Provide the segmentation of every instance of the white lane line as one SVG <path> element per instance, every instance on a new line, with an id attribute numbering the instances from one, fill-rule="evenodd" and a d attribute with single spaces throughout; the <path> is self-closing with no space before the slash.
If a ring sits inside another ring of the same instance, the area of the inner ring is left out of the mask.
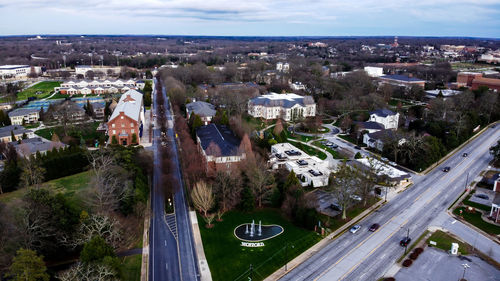
<path id="1" fill-rule="evenodd" d="M 458 220 L 453 220 L 455 221 L 451 222 L 451 224 L 455 224 L 457 221 Z"/>
<path id="2" fill-rule="evenodd" d="M 166 248 L 167 245 L 166 240 L 164 242 Z"/>

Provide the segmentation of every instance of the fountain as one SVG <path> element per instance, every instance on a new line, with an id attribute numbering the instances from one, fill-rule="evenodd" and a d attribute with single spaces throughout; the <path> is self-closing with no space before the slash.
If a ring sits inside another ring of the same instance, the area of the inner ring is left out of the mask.
<path id="1" fill-rule="evenodd" d="M 262 225 L 262 221 L 260 219 L 257 226 L 254 219 L 251 223 L 246 223 L 242 224 L 235 228 L 234 234 L 238 239 L 249 242 L 257 242 L 266 240 L 274 237 L 281 234 L 284 230 L 282 226 L 276 225 Z"/>

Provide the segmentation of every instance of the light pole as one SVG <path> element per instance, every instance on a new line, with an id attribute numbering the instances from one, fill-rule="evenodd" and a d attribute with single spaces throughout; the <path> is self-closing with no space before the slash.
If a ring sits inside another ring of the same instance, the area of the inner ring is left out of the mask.
<path id="1" fill-rule="evenodd" d="M 470 267 L 469 265 L 465 263 L 466 264 L 462 264 L 462 265 L 464 269 L 463 273 L 462 280 L 465 280 L 465 273 L 468 268 L 470 268 Z"/>

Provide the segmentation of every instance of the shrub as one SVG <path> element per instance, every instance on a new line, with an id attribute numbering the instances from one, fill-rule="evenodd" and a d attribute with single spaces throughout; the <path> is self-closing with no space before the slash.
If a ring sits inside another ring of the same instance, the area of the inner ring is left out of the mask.
<path id="1" fill-rule="evenodd" d="M 418 257 L 420 255 L 414 252 L 412 253 L 411 253 L 409 257 L 410 257 L 411 260 L 416 260 Z"/>
<path id="2" fill-rule="evenodd" d="M 403 263 L 402 265 L 405 267 L 409 267 L 411 266 L 413 261 L 410 259 L 406 259 Z"/>
<path id="3" fill-rule="evenodd" d="M 413 252 L 418 254 L 418 255 L 422 253 L 424 250 L 423 248 L 417 247 L 419 248 L 415 248 Z"/>
<path id="4" fill-rule="evenodd" d="M 354 158 L 357 159 L 361 159 L 362 158 L 362 154 L 361 156 L 360 152 L 358 152 L 356 153 Z"/>
<path id="5" fill-rule="evenodd" d="M 387 277 L 389 278 L 385 278 L 382 280 L 387 281 L 393 281 L 397 280 L 393 277 Z"/>

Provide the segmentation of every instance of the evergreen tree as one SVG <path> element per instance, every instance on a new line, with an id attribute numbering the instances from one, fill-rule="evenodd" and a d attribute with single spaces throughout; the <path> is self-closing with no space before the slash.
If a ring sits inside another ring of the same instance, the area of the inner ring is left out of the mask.
<path id="1" fill-rule="evenodd" d="M 16 139 L 15 135 L 13 130 L 11 130 L 11 141 L 15 141 Z"/>
<path id="2" fill-rule="evenodd" d="M 13 262 L 9 269 L 9 271 L 5 276 L 11 279 L 8 280 L 19 281 L 49 281 L 50 276 L 47 273 L 45 264 L 43 260 L 43 256 L 38 256 L 36 252 L 32 250 L 20 248 L 17 252 L 16 256 L 13 258 Z"/>

